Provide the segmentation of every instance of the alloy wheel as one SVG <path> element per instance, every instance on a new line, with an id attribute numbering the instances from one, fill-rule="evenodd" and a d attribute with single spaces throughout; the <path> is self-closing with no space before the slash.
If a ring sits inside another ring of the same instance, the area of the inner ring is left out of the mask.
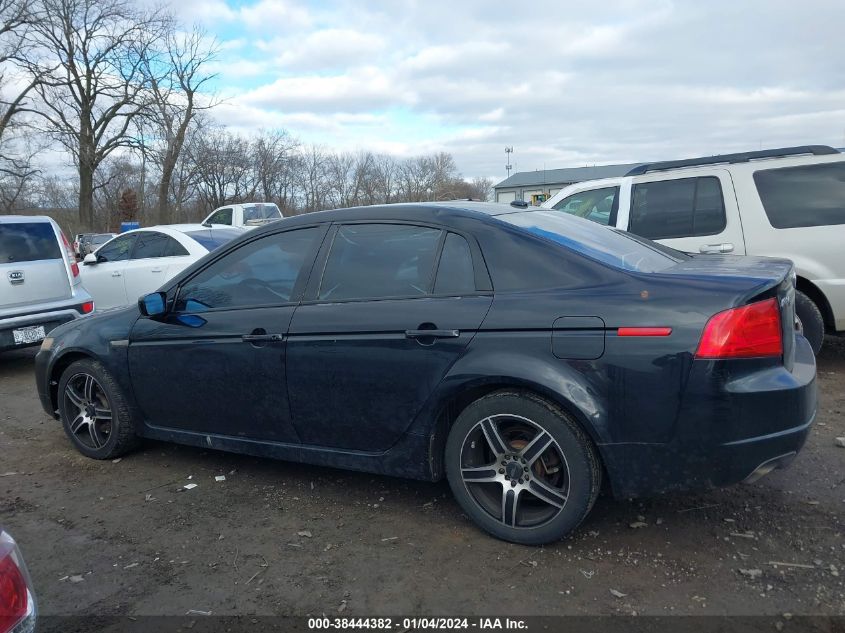
<path id="1" fill-rule="evenodd" d="M 476 423 L 465 437 L 461 451 L 461 478 L 473 501 L 490 516 L 510 528 L 535 528 L 549 523 L 563 510 L 569 494 L 570 474 L 566 459 L 558 443 L 546 429 L 528 418 L 511 414 L 501 414 L 487 417 Z"/>
<path id="2" fill-rule="evenodd" d="M 83 445 L 94 450 L 99 450 L 107 443 L 112 431 L 112 410 L 105 391 L 95 377 L 86 373 L 78 373 L 71 377 L 66 384 L 64 393 L 65 405 L 65 411 L 70 420 L 69 425 L 70 432 Z"/>

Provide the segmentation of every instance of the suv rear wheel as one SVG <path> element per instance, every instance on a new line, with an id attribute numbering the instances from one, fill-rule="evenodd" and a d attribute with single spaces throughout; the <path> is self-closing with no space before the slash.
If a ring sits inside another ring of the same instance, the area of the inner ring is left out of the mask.
<path id="1" fill-rule="evenodd" d="M 813 351 L 817 356 L 823 345 L 825 332 L 823 316 L 815 303 L 805 294 L 800 291 L 796 291 L 796 315 L 800 321 L 803 329 L 803 334 L 807 339 L 811 345 Z"/>
<path id="2" fill-rule="evenodd" d="M 572 418 L 552 403 L 528 392 L 505 390 L 484 396 L 467 407 L 460 415 L 451 429 L 447 442 L 445 457 L 447 475 L 452 491 L 462 508 L 480 527 L 499 538 L 516 543 L 535 545 L 556 541 L 573 531 L 587 515 L 600 492 L 601 470 L 598 457 L 591 441 Z"/>

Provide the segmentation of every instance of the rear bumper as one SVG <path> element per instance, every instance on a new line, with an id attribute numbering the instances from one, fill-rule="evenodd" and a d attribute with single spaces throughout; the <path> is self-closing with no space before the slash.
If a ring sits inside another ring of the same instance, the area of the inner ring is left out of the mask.
<path id="1" fill-rule="evenodd" d="M 15 344 L 13 331 L 21 328 L 33 326 L 43 326 L 47 335 L 57 326 L 83 316 L 82 305 L 85 301 L 79 301 L 78 303 L 63 309 L 52 310 L 43 312 L 35 312 L 28 314 L 22 314 L 0 319 L 0 351 L 40 345 L 40 341 L 27 344 Z"/>
<path id="2" fill-rule="evenodd" d="M 621 497 L 641 496 L 675 490 L 699 489 L 725 486 L 744 481 L 750 483 L 775 469 L 787 467 L 803 447 L 815 418 L 817 406 L 817 393 L 814 356 L 807 340 L 799 335 L 796 339 L 795 362 L 791 372 L 782 366 L 760 367 L 754 361 L 741 363 L 728 368 L 715 362 L 695 361 L 689 385 L 679 412 L 675 438 L 667 444 L 609 444 L 600 447 L 612 480 L 614 494 Z"/>

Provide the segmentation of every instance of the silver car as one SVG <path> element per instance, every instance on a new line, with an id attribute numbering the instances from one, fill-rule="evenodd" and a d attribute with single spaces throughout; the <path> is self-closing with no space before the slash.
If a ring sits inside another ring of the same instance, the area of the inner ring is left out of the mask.
<path id="1" fill-rule="evenodd" d="M 0 351 L 39 344 L 53 328 L 63 323 L 90 313 L 94 310 L 93 299 L 81 286 L 78 266 L 70 245 L 55 221 L 45 216 L 0 216 Z"/>

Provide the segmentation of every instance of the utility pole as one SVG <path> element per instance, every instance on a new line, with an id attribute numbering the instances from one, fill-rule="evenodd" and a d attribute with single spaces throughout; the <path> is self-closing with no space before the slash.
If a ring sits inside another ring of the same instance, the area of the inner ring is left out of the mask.
<path id="1" fill-rule="evenodd" d="M 513 146 L 505 147 L 505 152 L 507 156 L 507 161 L 506 168 L 507 176 L 508 178 L 513 167 L 510 163 L 510 156 L 514 151 Z"/>

